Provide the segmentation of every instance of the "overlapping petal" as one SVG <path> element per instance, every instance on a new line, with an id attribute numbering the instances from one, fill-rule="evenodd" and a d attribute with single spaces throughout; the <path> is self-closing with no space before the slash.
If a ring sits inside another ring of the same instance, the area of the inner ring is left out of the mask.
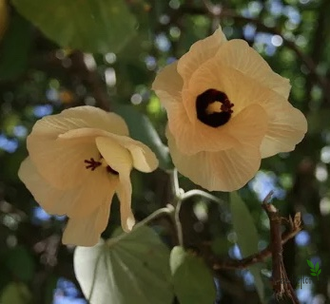
<path id="1" fill-rule="evenodd" d="M 116 189 L 117 194 L 120 202 L 121 224 L 124 231 L 130 231 L 132 228 L 135 222 L 133 214 L 131 210 L 131 202 L 132 188 L 129 175 L 133 165 L 133 160 L 131 155 L 128 150 L 123 147 L 115 140 L 111 138 L 105 137 L 97 137 L 96 140 L 97 147 L 109 166 L 115 170 L 119 173 L 119 183 Z"/>
<path id="2" fill-rule="evenodd" d="M 81 246 L 93 246 L 99 241 L 101 233 L 105 230 L 106 226 L 107 226 L 110 213 L 110 203 L 105 203 L 100 206 L 92 213 L 88 217 L 81 219 L 74 218 L 70 218 L 64 231 L 62 242 L 65 244 L 78 244 Z M 114 191 L 110 192 L 109 201 L 111 201 Z"/>
<path id="3" fill-rule="evenodd" d="M 128 150 L 131 154 L 133 162 L 133 167 L 138 170 L 142 172 L 151 172 L 157 168 L 159 163 L 157 158 L 150 148 L 142 143 L 131 138 L 126 136 L 122 136 L 110 133 L 106 131 L 98 129 L 84 128 L 79 129 L 71 130 L 59 136 L 59 138 L 64 139 L 80 139 L 85 138 L 87 142 L 89 137 L 107 137 L 113 140 L 120 146 Z"/>
<path id="4" fill-rule="evenodd" d="M 270 116 L 267 132 L 261 144 L 261 152 L 262 158 L 270 157 L 278 153 L 285 152 L 289 152 L 294 150 L 296 145 L 301 142 L 307 131 L 307 122 L 304 116 L 300 111 L 293 107 L 289 104 L 281 104 L 273 104 L 273 107 L 268 107 L 266 108 L 269 112 L 276 111 L 277 115 Z"/>
<path id="5" fill-rule="evenodd" d="M 129 177 L 129 172 L 123 172 L 120 176 L 120 182 L 116 190 L 116 193 L 119 199 L 120 203 L 121 224 L 124 231 L 128 232 L 131 231 L 135 223 L 135 219 L 131 209 L 131 202 L 132 188 L 131 183 Z"/>
<path id="6" fill-rule="evenodd" d="M 259 84 L 269 88 L 286 98 L 288 98 L 291 87 L 289 80 L 281 76 L 273 71 L 265 60 L 252 48 L 244 41 L 240 39 L 233 39 L 222 45 L 219 49 L 214 59 L 217 60 L 223 64 L 231 68 L 239 71 L 248 77 L 253 79 L 259 83 Z"/>
<path id="7" fill-rule="evenodd" d="M 71 189 L 83 183 L 89 174 L 89 170 L 86 170 L 84 161 L 92 158 L 99 159 L 99 153 L 95 145 L 93 138 L 86 139 L 84 138 L 69 140 L 59 138 L 53 139 L 52 138 L 35 136 L 32 134 L 27 141 L 27 145 L 30 157 L 41 175 L 44 178 L 55 187 L 59 189 Z"/>
<path id="8" fill-rule="evenodd" d="M 173 162 L 177 168 L 179 172 L 188 177 L 195 183 L 210 191 L 220 190 L 223 191 L 233 191 L 238 189 L 245 185 L 255 174 L 259 168 L 261 160 L 259 148 L 258 146 L 250 146 L 240 145 L 235 148 L 217 152 L 200 152 L 193 155 L 188 155 L 184 154 L 179 150 L 171 133 L 167 131 L 168 142 Z"/>
<path id="9" fill-rule="evenodd" d="M 45 211 L 51 214 L 58 215 L 63 215 L 69 212 L 72 208 L 72 201 L 68 200 L 66 203 L 62 204 L 63 198 L 66 193 L 60 190 L 51 187 L 39 173 L 29 157 L 27 157 L 21 164 L 18 173 L 19 178 L 23 181 L 27 188 L 33 195 L 35 199 L 42 207 Z"/>
<path id="10" fill-rule="evenodd" d="M 71 108 L 63 111 L 61 114 L 64 117 L 68 118 L 68 120 L 77 120 L 83 124 L 78 127 L 83 127 L 96 128 L 110 132 L 119 135 L 128 136 L 129 134 L 128 128 L 123 118 L 116 114 L 111 112 L 106 112 L 102 109 L 90 106 L 81 106 L 79 107 Z"/>
<path id="11" fill-rule="evenodd" d="M 84 218 L 98 208 L 98 206 L 104 203 L 110 204 L 109 190 L 117 188 L 118 180 L 111 176 L 104 170 L 89 171 L 89 174 L 84 184 L 68 190 L 58 189 L 46 181 L 39 173 L 29 157 L 22 162 L 18 175 L 32 194 L 33 194 L 35 199 L 47 213 L 58 215 L 66 215 L 77 218 Z"/>
<path id="12" fill-rule="evenodd" d="M 215 55 L 218 50 L 227 40 L 222 31 L 220 27 L 214 33 L 214 34 L 202 40 L 198 41 L 192 45 L 188 53 L 184 54 L 179 60 L 177 68 L 178 72 L 186 83 L 193 74 L 200 66 L 202 64 Z"/>
<path id="13" fill-rule="evenodd" d="M 152 89 L 156 91 L 164 91 L 173 98 L 180 102 L 182 86 L 183 86 L 183 81 L 182 77 L 178 74 L 177 67 L 178 62 L 177 61 L 170 64 L 163 68 L 161 72 L 157 75 L 155 80 L 152 85 Z"/>

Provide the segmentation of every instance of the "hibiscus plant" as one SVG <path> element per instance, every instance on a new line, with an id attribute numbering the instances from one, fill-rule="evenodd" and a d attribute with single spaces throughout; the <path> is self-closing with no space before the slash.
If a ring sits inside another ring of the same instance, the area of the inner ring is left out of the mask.
<path id="1" fill-rule="evenodd" d="M 3 90 L 1 146 L 9 156 L 8 167 L 17 154 L 14 179 L 0 189 L 0 221 L 7 230 L 0 252 L 0 264 L 6 276 L 0 274 L 0 304 L 61 303 L 70 297 L 60 285 L 63 279 L 76 291 L 71 303 L 112 304 L 158 304 L 267 303 L 284 300 L 295 304 L 302 300 L 296 279 L 309 273 L 303 260 L 315 258 L 322 269 L 320 277 L 308 287 L 310 294 L 314 289 L 323 296 L 322 281 L 326 285 L 326 254 L 329 244 L 323 223 L 329 209 L 328 190 L 320 184 L 328 179 L 326 166 L 329 162 L 329 128 L 323 132 L 322 160 L 316 159 L 308 135 L 307 117 L 321 108 L 321 99 L 329 103 L 330 94 L 326 68 L 302 48 L 308 36 L 300 35 L 293 15 L 301 17 L 294 1 L 269 1 L 231 4 L 227 1 L 144 1 L 100 0 L 77 2 L 68 1 L 0 0 L 0 52 L 0 90 Z M 310 233 L 303 230 L 305 225 L 323 226 L 321 239 L 299 260 L 293 240 L 309 242 Z M 276 6 L 288 20 L 277 28 Z M 302 83 L 309 87 L 310 100 L 304 100 Z M 10 152 L 10 132 L 15 135 L 16 148 Z M 293 264 L 301 260 L 303 264 L 296 274 Z M 313 209 L 308 201 L 316 200 L 320 208 Z M 38 55 L 28 61 L 31 51 Z M 4 177 L 10 171 L 3 169 Z"/>

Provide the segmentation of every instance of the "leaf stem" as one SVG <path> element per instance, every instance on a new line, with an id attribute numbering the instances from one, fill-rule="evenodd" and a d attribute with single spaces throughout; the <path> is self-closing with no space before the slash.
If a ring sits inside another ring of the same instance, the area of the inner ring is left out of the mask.
<path id="1" fill-rule="evenodd" d="M 180 219 L 180 213 L 182 205 L 183 202 L 188 199 L 194 196 L 201 196 L 207 199 L 215 202 L 219 204 L 224 204 L 224 201 L 209 193 L 202 190 L 196 189 L 190 190 L 186 193 L 180 188 L 178 178 L 178 173 L 176 168 L 175 168 L 172 173 L 172 187 L 174 195 L 175 196 L 173 205 L 175 208 L 174 216 L 174 220 L 177 232 L 178 241 L 179 245 L 183 247 L 183 232 L 182 225 Z"/>
<path id="2" fill-rule="evenodd" d="M 217 197 L 209 193 L 202 190 L 194 189 L 193 190 L 189 190 L 189 191 L 183 194 L 181 199 L 184 200 L 185 200 L 194 196 L 201 196 L 205 198 L 215 202 L 219 204 L 224 204 L 224 201 Z"/>
<path id="3" fill-rule="evenodd" d="M 167 213 L 165 214 L 170 214 L 174 212 L 175 208 L 171 205 L 169 203 L 166 207 L 162 208 L 159 209 L 154 212 L 141 221 L 139 222 L 134 226 L 132 231 L 136 230 L 143 226 L 147 224 L 162 214 Z M 114 238 L 112 238 L 107 241 L 107 245 L 111 246 L 124 238 L 128 235 L 130 234 L 128 233 L 123 233 L 118 236 Z"/>
<path id="4" fill-rule="evenodd" d="M 174 217 L 177 230 L 178 242 L 181 247 L 183 247 L 183 234 L 182 225 L 180 219 L 180 212 L 183 200 L 181 199 L 180 198 L 177 202 L 175 209 Z"/>
<path id="5" fill-rule="evenodd" d="M 178 243 L 181 246 L 183 246 L 183 236 L 182 225 L 180 219 L 180 212 L 182 204 L 184 194 L 184 190 L 180 189 L 178 178 L 178 172 L 176 168 L 174 168 L 172 172 L 171 178 L 172 180 L 172 189 L 174 196 L 173 205 L 175 209 L 174 215 L 173 217 L 176 228 Z"/>

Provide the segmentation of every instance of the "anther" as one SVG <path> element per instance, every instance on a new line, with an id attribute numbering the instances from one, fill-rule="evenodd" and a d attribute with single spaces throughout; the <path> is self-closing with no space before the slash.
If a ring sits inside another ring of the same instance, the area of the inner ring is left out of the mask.
<path id="1" fill-rule="evenodd" d="M 91 169 L 91 171 L 93 171 L 98 167 L 102 165 L 102 163 L 98 161 L 95 161 L 94 158 L 90 158 L 90 160 L 84 160 L 84 163 L 88 165 L 85 166 L 86 169 Z"/>

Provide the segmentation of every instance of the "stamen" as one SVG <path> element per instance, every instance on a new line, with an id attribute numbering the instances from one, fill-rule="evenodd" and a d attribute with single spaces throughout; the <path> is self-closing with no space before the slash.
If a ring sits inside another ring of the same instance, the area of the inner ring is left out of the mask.
<path id="1" fill-rule="evenodd" d="M 93 171 L 97 168 L 101 166 L 105 168 L 107 172 L 115 175 L 119 175 L 119 173 L 110 167 L 104 160 L 102 156 L 100 156 L 100 161 L 97 161 L 93 159 L 95 158 L 90 158 L 90 160 L 84 160 L 84 163 L 88 165 L 85 166 L 86 169 L 91 169 L 91 171 Z"/>
<path id="2" fill-rule="evenodd" d="M 91 171 L 93 171 L 98 167 L 102 165 L 102 163 L 98 161 L 95 161 L 94 158 L 90 158 L 90 160 L 84 160 L 84 163 L 87 164 L 89 164 L 84 167 L 87 169 L 91 169 Z"/>
<path id="3" fill-rule="evenodd" d="M 231 109 L 234 105 L 235 104 L 231 103 L 229 99 L 225 99 L 225 100 L 221 106 L 221 110 L 224 112 L 233 113 L 233 110 Z"/>

